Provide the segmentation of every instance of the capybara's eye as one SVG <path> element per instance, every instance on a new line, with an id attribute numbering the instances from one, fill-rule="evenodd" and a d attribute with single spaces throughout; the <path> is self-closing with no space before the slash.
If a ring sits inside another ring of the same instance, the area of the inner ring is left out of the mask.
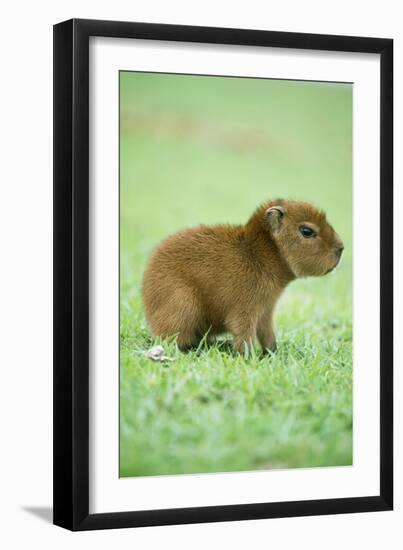
<path id="1" fill-rule="evenodd" d="M 312 238 L 312 237 L 316 236 L 315 231 L 311 228 L 305 225 L 301 225 L 299 228 L 301 234 L 306 238 Z"/>

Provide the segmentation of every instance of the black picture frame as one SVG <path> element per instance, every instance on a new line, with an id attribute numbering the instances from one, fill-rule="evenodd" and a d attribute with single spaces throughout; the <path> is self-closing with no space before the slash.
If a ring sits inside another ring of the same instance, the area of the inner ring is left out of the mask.
<path id="1" fill-rule="evenodd" d="M 393 164 L 393 39 L 321 35 L 251 30 L 72 19 L 54 26 L 54 524 L 72 530 L 83 530 L 254 519 L 391 510 L 393 506 Z M 380 311 L 380 490 L 378 495 L 351 498 L 248 504 L 94 514 L 89 513 L 89 227 L 89 42 L 92 36 L 221 44 L 351 52 L 377 53 L 381 56 L 380 189 L 381 218 Z"/>

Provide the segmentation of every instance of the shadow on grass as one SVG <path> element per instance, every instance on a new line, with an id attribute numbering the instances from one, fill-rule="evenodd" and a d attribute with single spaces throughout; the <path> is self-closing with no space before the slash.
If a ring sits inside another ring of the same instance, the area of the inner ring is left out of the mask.
<path id="1" fill-rule="evenodd" d="M 234 349 L 232 339 L 230 338 L 218 338 L 211 341 L 204 341 L 200 344 L 196 346 L 190 348 L 184 353 L 191 352 L 196 353 L 197 356 L 199 356 L 209 352 L 209 350 L 213 349 L 220 352 L 232 357 L 245 357 Z M 256 358 L 260 360 L 266 359 L 274 356 L 276 352 L 263 351 L 259 346 L 255 345 L 253 353 Z"/>

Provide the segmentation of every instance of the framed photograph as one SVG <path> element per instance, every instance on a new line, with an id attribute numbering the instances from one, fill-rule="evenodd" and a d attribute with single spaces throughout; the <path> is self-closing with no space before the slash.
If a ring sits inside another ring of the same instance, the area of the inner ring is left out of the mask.
<path id="1" fill-rule="evenodd" d="M 392 167 L 393 41 L 386 39 L 72 19 L 54 26 L 54 524 L 73 530 L 81 530 L 390 510 L 393 505 L 393 306 L 393 190 Z"/>

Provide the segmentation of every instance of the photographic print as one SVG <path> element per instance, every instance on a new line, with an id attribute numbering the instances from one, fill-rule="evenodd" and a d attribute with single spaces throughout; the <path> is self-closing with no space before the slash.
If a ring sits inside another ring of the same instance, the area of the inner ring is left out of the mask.
<path id="1" fill-rule="evenodd" d="M 87 530 L 392 510 L 393 506 L 393 39 L 75 19 L 54 26 L 54 462 L 54 524 L 73 530 Z"/>
<path id="2" fill-rule="evenodd" d="M 353 84 L 339 83 L 120 71 L 120 477 L 342 466 L 352 465 L 352 105 Z"/>

